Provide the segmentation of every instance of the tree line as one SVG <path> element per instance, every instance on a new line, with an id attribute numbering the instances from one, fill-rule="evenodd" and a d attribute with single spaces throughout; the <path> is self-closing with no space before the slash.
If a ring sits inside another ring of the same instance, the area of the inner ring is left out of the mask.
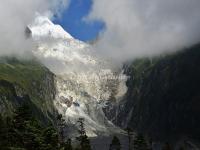
<path id="1" fill-rule="evenodd" d="M 4 117 L 0 115 L 0 150 L 92 150 L 90 141 L 86 133 L 84 122 L 84 118 L 79 118 L 78 123 L 77 121 L 78 127 L 78 136 L 76 139 L 77 143 L 75 147 L 72 146 L 72 139 L 65 139 L 64 130 L 66 126 L 65 121 L 61 115 L 57 115 L 57 123 L 56 128 L 54 125 L 50 124 L 47 126 L 42 125 L 34 116 L 31 111 L 28 105 L 24 104 L 17 108 L 14 112 L 13 117 Z M 128 146 L 128 150 L 152 150 L 148 143 L 142 135 L 136 135 L 132 141 L 132 132 L 130 128 L 127 128 Z M 122 148 L 119 138 L 116 136 L 114 136 L 109 146 L 109 150 L 121 150 Z M 167 147 L 162 150 L 170 150 L 169 146 Z M 133 140 L 133 145 L 132 143 Z"/>

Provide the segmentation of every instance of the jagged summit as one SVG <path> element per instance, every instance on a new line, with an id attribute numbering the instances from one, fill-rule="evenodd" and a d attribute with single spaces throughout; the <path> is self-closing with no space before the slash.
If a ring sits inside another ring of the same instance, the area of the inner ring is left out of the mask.
<path id="1" fill-rule="evenodd" d="M 47 17 L 41 16 L 37 16 L 32 23 L 27 26 L 26 33 L 29 38 L 36 42 L 37 48 L 33 51 L 34 55 L 38 58 L 52 71 L 56 74 L 61 72 L 64 73 L 67 69 L 67 73 L 72 67 L 76 70 L 78 64 L 81 65 L 85 64 L 86 65 L 90 64 L 91 65 L 95 64 L 95 58 L 92 58 L 89 47 L 89 45 L 83 42 L 73 38 L 70 34 L 63 29 L 60 25 L 56 25 L 51 22 Z M 53 60 L 57 65 L 49 65 L 49 59 Z M 47 60 L 48 61 L 43 61 L 43 60 Z M 80 68 L 77 69 L 80 70 Z"/>
<path id="2" fill-rule="evenodd" d="M 28 24 L 27 28 L 30 32 L 32 37 L 34 37 L 36 39 L 45 38 L 49 37 L 57 39 L 61 38 L 68 39 L 73 39 L 73 37 L 63 29 L 60 25 L 56 25 L 51 22 L 53 21 L 50 21 L 47 17 L 43 16 L 37 16 L 33 22 L 29 25 Z"/>

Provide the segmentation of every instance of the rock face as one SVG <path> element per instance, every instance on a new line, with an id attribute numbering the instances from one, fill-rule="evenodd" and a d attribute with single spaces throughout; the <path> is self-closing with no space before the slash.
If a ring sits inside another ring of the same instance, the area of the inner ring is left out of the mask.
<path id="1" fill-rule="evenodd" d="M 175 53 L 177 54 L 156 58 L 151 60 L 145 59 L 137 60 L 130 65 L 126 67 L 126 74 L 132 77 L 127 81 L 128 90 L 123 103 L 119 109 L 119 112 L 114 120 L 117 124 L 123 127 L 129 126 L 139 132 L 149 135 L 152 139 L 157 140 L 164 141 L 182 138 L 183 136 L 190 138 L 199 140 L 200 130 L 200 90 L 200 44 L 181 52 Z"/>
<path id="2" fill-rule="evenodd" d="M 4 116 L 8 115 L 12 115 L 15 108 L 24 102 L 29 103 L 36 117 L 44 123 L 47 123 L 55 120 L 56 115 L 56 111 L 54 107 L 53 102 L 56 92 L 55 94 L 54 76 L 48 69 L 41 65 L 35 62 L 31 61 L 19 61 L 15 59 L 7 58 L 1 58 L 0 61 L 0 113 Z"/>
<path id="3" fill-rule="evenodd" d="M 174 138 L 178 138 L 183 135 L 189 137 L 197 138 L 199 131 L 198 127 L 200 123 L 199 112 L 199 88 L 198 86 L 200 81 L 199 77 L 200 73 L 199 66 L 200 50 L 199 45 L 185 51 L 173 55 L 150 59 L 145 59 L 136 60 L 132 64 L 125 67 L 125 73 L 130 77 L 127 83 L 128 91 L 123 101 L 113 105 L 109 99 L 116 99 L 117 92 L 122 91 L 124 86 L 120 86 L 120 81 L 111 79 L 115 75 L 115 71 L 109 68 L 109 63 L 95 55 L 90 45 L 75 39 L 58 25 L 54 25 L 47 17 L 38 16 L 28 27 L 27 34 L 37 43 L 37 48 L 33 53 L 47 67 L 56 74 L 56 80 L 55 84 L 57 93 L 55 99 L 55 105 L 59 113 L 63 114 L 67 123 L 74 125 L 79 117 L 83 117 L 86 121 L 87 131 L 90 136 L 96 136 L 100 132 L 109 132 L 108 128 L 113 126 L 110 120 L 123 128 L 129 126 L 138 131 L 147 134 L 156 140 L 164 140 Z"/>
<path id="4" fill-rule="evenodd" d="M 70 126 L 76 126 L 77 122 L 79 118 L 84 118 L 86 131 L 89 137 L 94 137 L 100 134 L 108 134 L 113 131 L 115 132 L 116 128 L 105 116 L 102 110 L 105 105 L 105 102 L 112 97 L 116 99 L 125 93 L 126 89 L 124 88 L 126 78 L 122 81 L 115 77 L 121 74 L 121 70 L 118 68 L 113 71 L 109 62 L 95 55 L 91 45 L 73 38 L 73 37 L 61 28 L 61 26 L 53 24 L 47 17 L 42 16 L 38 16 L 27 28 L 26 32 L 37 46 L 33 53 L 40 61 L 56 75 L 55 80 L 56 91 L 55 106 L 60 114 L 62 114 L 66 122 Z M 76 130 L 72 129 L 70 132 L 71 132 L 74 137 Z"/>

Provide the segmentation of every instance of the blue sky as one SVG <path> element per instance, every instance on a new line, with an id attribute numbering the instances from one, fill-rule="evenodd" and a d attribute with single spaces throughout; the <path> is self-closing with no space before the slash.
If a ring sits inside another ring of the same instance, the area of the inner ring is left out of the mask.
<path id="1" fill-rule="evenodd" d="M 83 21 L 83 17 L 87 16 L 90 10 L 92 5 L 92 1 L 90 0 L 71 0 L 71 2 L 68 8 L 68 9 L 65 10 L 61 17 L 54 20 L 54 23 L 59 24 L 68 32 L 74 37 L 77 39 L 84 41 L 88 41 L 94 39 L 98 34 L 104 27 L 104 24 L 101 22 L 96 21 L 91 23 L 86 23 L 88 22 Z"/>

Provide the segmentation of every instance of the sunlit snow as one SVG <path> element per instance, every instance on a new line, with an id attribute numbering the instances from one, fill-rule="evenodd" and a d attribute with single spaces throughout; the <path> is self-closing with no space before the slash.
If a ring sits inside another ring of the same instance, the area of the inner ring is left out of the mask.
<path id="1" fill-rule="evenodd" d="M 42 16 L 38 16 L 28 27 L 32 38 L 38 45 L 37 49 L 33 52 L 36 57 L 53 72 L 55 73 L 56 77 L 55 81 L 57 89 L 57 93 L 55 101 L 55 105 L 58 110 L 64 117 L 66 122 L 70 124 L 76 124 L 78 118 L 85 118 L 86 131 L 89 136 L 97 136 L 98 133 L 109 133 L 109 131 L 114 130 L 115 126 L 105 117 L 102 107 L 105 107 L 104 102 L 110 99 L 114 95 L 117 101 L 123 96 L 126 91 L 125 80 L 126 82 L 126 76 L 123 75 L 120 70 L 116 71 L 115 72 L 108 68 L 108 63 L 102 59 L 98 58 L 95 54 L 90 45 L 75 39 L 60 26 L 59 25 L 55 25 L 47 18 Z M 118 80 L 118 76 L 124 77 L 119 79 Z"/>

